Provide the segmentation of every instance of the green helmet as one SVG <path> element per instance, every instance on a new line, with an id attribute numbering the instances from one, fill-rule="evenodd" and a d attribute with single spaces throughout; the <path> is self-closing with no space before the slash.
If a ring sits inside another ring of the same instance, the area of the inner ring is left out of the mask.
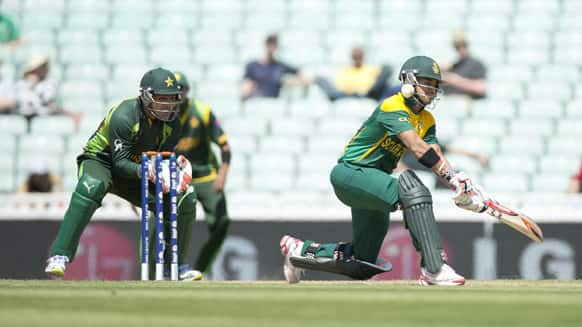
<path id="1" fill-rule="evenodd" d="M 418 112 L 422 110 L 426 107 L 433 108 L 442 93 L 440 86 L 442 79 L 440 68 L 436 61 L 429 57 L 425 56 L 414 56 L 405 61 L 401 69 L 399 79 L 403 83 L 401 91 L 402 95 L 414 104 L 414 106 L 419 108 Z M 435 80 L 438 82 L 436 87 L 419 83 L 417 77 Z M 416 90 L 419 86 L 424 92 L 423 97 L 419 97 Z M 429 102 L 423 102 L 422 98 L 426 99 L 427 96 L 429 98 Z"/>
<path id="2" fill-rule="evenodd" d="M 140 84 L 140 97 L 144 105 L 146 111 L 147 111 L 156 118 L 163 121 L 171 121 L 176 118 L 179 108 L 178 106 L 182 100 L 181 88 L 175 79 L 174 75 L 171 71 L 161 68 L 157 68 L 147 72 L 142 78 Z M 170 95 L 176 97 L 172 100 L 159 100 L 155 98 L 158 96 L 167 96 Z"/>
<path id="3" fill-rule="evenodd" d="M 174 71 L 174 75 L 178 85 L 183 89 L 186 88 L 190 89 L 191 86 L 187 77 L 184 73 L 176 71 L 175 73 Z"/>
<path id="4" fill-rule="evenodd" d="M 174 72 L 174 75 L 176 80 L 182 91 L 182 99 L 185 103 L 188 99 L 188 95 L 190 88 L 190 84 L 188 79 L 186 75 L 181 72 Z"/>
<path id="5" fill-rule="evenodd" d="M 440 82 L 442 81 L 441 76 L 441 71 L 439 66 L 436 61 L 429 57 L 425 56 L 415 56 L 408 59 L 403 65 L 400 71 L 400 80 L 405 82 L 406 75 L 409 73 L 413 73 L 415 77 L 420 77 L 434 79 Z"/>

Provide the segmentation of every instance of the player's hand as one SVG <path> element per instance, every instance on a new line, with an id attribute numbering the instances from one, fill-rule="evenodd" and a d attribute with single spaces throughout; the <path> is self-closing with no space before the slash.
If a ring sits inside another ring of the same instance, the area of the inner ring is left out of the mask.
<path id="1" fill-rule="evenodd" d="M 485 201 L 488 197 L 481 186 L 473 184 L 472 180 L 462 172 L 457 174 L 451 179 L 450 184 L 454 187 L 455 194 L 453 197 L 454 203 L 460 208 L 475 212 L 483 212 L 486 208 Z"/>
<path id="2" fill-rule="evenodd" d="M 176 160 L 177 164 L 177 172 L 178 176 L 177 181 L 177 193 L 180 193 L 184 191 L 192 181 L 192 168 L 191 164 L 187 158 L 182 155 L 179 155 Z"/>
<path id="3" fill-rule="evenodd" d="M 216 192 L 221 192 L 224 190 L 225 184 L 225 179 L 219 174 L 213 183 L 213 190 Z"/>

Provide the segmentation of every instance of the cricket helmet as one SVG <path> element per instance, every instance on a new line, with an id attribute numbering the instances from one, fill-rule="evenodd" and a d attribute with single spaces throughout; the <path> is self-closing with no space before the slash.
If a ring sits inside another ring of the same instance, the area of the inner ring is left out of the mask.
<path id="1" fill-rule="evenodd" d="M 170 71 L 162 68 L 156 68 L 145 73 L 140 82 L 140 97 L 144 105 L 144 109 L 157 119 L 164 121 L 171 121 L 176 118 L 179 109 L 178 105 L 182 102 L 182 94 L 181 89 L 175 78 L 174 74 Z M 164 100 L 157 99 L 160 96 L 166 96 Z M 167 96 L 173 96 L 169 100 Z"/>
<path id="2" fill-rule="evenodd" d="M 403 85 L 403 95 L 415 102 L 423 108 L 429 106 L 433 107 L 439 97 L 443 93 L 440 87 L 442 80 L 441 69 L 435 60 L 426 56 L 415 56 L 408 59 L 403 65 L 400 71 L 399 78 Z M 430 103 L 423 103 L 416 92 L 416 87 L 421 87 L 426 95 L 430 99 Z M 436 87 L 419 83 L 417 78 L 423 78 L 435 80 L 438 82 Z M 404 92 L 407 87 L 407 91 L 413 90 L 411 92 Z"/>

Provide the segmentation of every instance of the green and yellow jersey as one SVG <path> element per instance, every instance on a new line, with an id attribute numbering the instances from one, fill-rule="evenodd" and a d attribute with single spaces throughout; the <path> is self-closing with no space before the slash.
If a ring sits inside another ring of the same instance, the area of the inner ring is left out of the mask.
<path id="1" fill-rule="evenodd" d="M 215 179 L 219 165 L 216 157 L 211 148 L 211 142 L 221 146 L 227 143 L 227 137 L 222 128 L 218 120 L 214 115 L 209 105 L 197 99 L 190 99 L 181 106 L 179 120 L 182 127 L 181 137 L 176 149 L 177 153 L 182 154 L 192 163 L 192 171 L 193 182 L 207 182 Z"/>
<path id="2" fill-rule="evenodd" d="M 424 110 L 417 114 L 412 111 L 406 104 L 405 100 L 401 93 L 397 94 L 383 101 L 366 121 L 345 147 L 343 155 L 339 158 L 339 162 L 346 162 L 358 165 L 376 168 L 391 173 L 402 156 L 406 153 L 407 149 L 397 136 L 400 133 L 410 130 L 414 130 L 429 144 L 437 144 L 435 120 L 430 112 Z"/>
<path id="3" fill-rule="evenodd" d="M 165 122 L 155 119 L 150 119 L 143 110 L 141 101 L 138 97 L 124 100 L 110 108 L 96 131 L 91 137 L 83 149 L 83 153 L 76 159 L 79 163 L 83 160 L 89 158 L 96 159 L 112 170 L 113 175 L 129 179 L 138 179 L 141 159 L 141 153 L 147 151 L 173 151 L 179 139 L 180 125 L 178 119 L 171 122 Z"/>

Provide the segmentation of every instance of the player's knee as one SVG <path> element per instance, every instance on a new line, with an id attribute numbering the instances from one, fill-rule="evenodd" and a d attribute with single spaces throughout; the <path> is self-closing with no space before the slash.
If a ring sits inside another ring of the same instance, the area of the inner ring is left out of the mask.
<path id="1" fill-rule="evenodd" d="M 99 204 L 107 192 L 107 187 L 105 182 L 99 179 L 95 178 L 88 174 L 83 174 L 80 178 L 76 186 L 75 192 L 81 195 L 93 200 Z"/>
<path id="2" fill-rule="evenodd" d="M 404 210 L 416 205 L 423 204 L 432 204 L 432 200 L 431 193 L 414 172 L 410 170 L 405 170 L 400 176 L 398 180 L 398 184 L 399 200 Z"/>

